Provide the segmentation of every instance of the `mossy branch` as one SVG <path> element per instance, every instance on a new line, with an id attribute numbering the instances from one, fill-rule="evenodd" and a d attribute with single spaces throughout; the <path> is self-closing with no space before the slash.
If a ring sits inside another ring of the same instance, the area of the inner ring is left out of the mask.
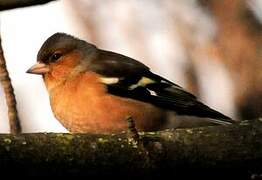
<path id="1" fill-rule="evenodd" d="M 117 174 L 124 173 L 128 176 L 132 174 L 172 173 L 172 175 L 176 175 L 182 172 L 189 172 L 196 169 L 207 172 L 216 171 L 221 175 L 224 171 L 236 172 L 239 174 L 262 173 L 262 124 L 261 120 L 245 121 L 236 125 L 206 127 L 200 128 L 169 130 L 156 132 L 140 133 L 140 138 L 142 145 L 137 146 L 129 141 L 127 133 L 112 135 L 73 134 L 44 134 L 46 133 L 16 135 L 4 134 L 0 134 L 0 169 L 15 169 L 23 173 L 53 174 L 88 175 L 112 173 L 117 172 Z"/>

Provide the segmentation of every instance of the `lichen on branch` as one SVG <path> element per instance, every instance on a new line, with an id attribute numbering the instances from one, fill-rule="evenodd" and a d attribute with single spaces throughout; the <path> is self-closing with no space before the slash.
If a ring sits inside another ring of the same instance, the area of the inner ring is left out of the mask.
<path id="1" fill-rule="evenodd" d="M 198 128 L 169 130 L 153 132 L 140 132 L 139 134 L 142 145 L 137 145 L 129 141 L 128 133 L 104 135 L 86 134 L 71 134 L 49 133 L 25 134 L 18 135 L 0 134 L 0 162 L 4 159 L 5 163 L 1 162 L 0 167 L 6 169 L 12 167 L 24 172 L 36 172 L 40 174 L 55 174 L 59 173 L 68 174 L 80 174 L 85 175 L 107 173 L 116 170 L 120 173 L 139 173 L 159 173 L 166 172 L 175 174 L 185 170 L 189 172 L 194 169 L 203 170 L 216 170 L 219 172 L 227 171 L 240 173 L 248 173 L 252 172 L 257 173 L 262 172 L 262 124 L 261 119 L 251 121 L 244 121 L 235 125 L 202 127 Z"/>

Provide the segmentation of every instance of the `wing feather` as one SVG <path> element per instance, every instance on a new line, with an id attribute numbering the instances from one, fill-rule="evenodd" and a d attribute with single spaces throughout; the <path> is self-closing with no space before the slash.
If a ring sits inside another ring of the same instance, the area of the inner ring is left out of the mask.
<path id="1" fill-rule="evenodd" d="M 217 111 L 210 108 L 199 101 L 197 99 L 194 95 L 186 91 L 180 86 L 162 77 L 151 72 L 148 67 L 138 61 L 123 55 L 107 51 L 101 51 L 96 61 L 92 62 L 92 66 L 89 68 L 102 75 L 104 79 L 100 81 L 105 84 L 108 88 L 108 92 L 115 95 L 134 99 L 153 104 L 164 109 L 172 110 L 181 115 L 190 115 L 209 118 L 218 119 L 218 122 L 233 122 L 230 118 Z"/>

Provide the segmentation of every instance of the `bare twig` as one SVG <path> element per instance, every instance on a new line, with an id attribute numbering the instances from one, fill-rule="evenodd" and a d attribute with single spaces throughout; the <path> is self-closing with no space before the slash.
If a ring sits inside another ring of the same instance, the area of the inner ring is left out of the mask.
<path id="1" fill-rule="evenodd" d="M 0 11 L 5 10 L 7 10 L 17 8 L 26 7 L 35 5 L 39 5 L 44 4 L 55 0 L 0 0 Z"/>
<path id="2" fill-rule="evenodd" d="M 132 139 L 137 142 L 139 141 L 139 135 L 137 130 L 135 126 L 135 123 L 132 117 L 130 116 L 129 115 L 126 119 L 128 124 L 128 133 L 131 139 Z"/>
<path id="3" fill-rule="evenodd" d="M 16 102 L 14 92 L 9 75 L 8 70 L 7 72 L 6 64 L 5 60 L 1 43 L 1 37 L 0 39 L 0 82 L 3 87 L 6 99 L 6 101 L 8 108 L 8 115 L 10 127 L 10 130 L 12 134 L 17 134 L 21 132 L 21 128 L 20 124 L 16 107 Z"/>

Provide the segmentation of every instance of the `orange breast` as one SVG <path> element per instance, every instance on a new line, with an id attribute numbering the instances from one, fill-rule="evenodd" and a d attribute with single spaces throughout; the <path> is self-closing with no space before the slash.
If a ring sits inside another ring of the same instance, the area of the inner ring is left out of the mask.
<path id="1" fill-rule="evenodd" d="M 135 121 L 136 127 L 140 130 L 148 131 L 149 130 L 155 130 L 161 127 L 165 115 L 164 111 L 150 104 L 135 100 L 116 96 L 108 94 L 105 86 L 98 81 L 98 77 L 95 73 L 83 73 L 73 77 L 58 85 L 49 92 L 52 109 L 56 118 L 70 131 L 76 133 L 85 133 L 89 132 L 94 133 L 111 133 L 120 132 L 127 129 L 126 116 L 132 116 Z"/>

